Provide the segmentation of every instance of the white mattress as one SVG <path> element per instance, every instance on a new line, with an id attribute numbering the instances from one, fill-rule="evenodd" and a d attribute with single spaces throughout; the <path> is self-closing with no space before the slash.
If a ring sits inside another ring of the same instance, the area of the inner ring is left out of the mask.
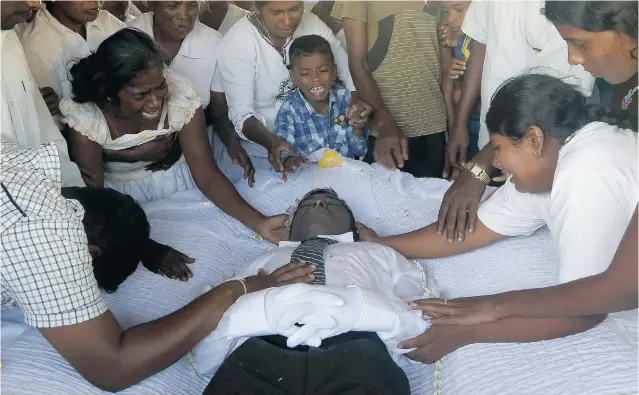
<path id="1" fill-rule="evenodd" d="M 567 338 L 531 344 L 484 344 L 467 346 L 442 360 L 441 394 L 562 394 L 637 394 L 637 375 L 636 310 L 618 324 L 607 322 L 585 333 Z M 185 284 L 148 273 L 141 265 L 114 295 L 105 295 L 106 301 L 124 328 L 166 315 L 188 302 L 196 287 L 204 283 L 218 283 L 269 246 L 245 228 L 229 218 L 195 191 L 191 191 L 145 206 L 155 240 L 167 243 L 197 259 L 192 266 L 195 277 Z M 267 214 L 280 213 L 311 188 L 330 185 L 348 202 L 359 220 L 385 234 L 409 231 L 432 222 L 436 217 L 440 201 L 449 183 L 441 180 L 417 180 L 398 172 L 392 173 L 378 167 L 364 166 L 360 169 L 329 169 L 308 168 L 296 174 L 285 184 L 267 173 L 258 171 L 256 188 L 250 189 L 242 183 L 237 188 L 256 208 Z M 552 284 L 556 277 L 555 254 L 547 232 L 543 230 L 531 237 L 506 240 L 483 250 L 452 258 L 425 262 L 425 267 L 432 272 L 446 297 L 476 295 Z M 2 374 L 1 391 L 3 395 L 40 394 L 88 395 L 103 393 L 82 379 L 49 345 L 37 332 L 31 330 L 2 352 Z M 180 395 L 201 394 L 210 378 L 197 377 L 184 358 L 167 369 L 121 393 L 126 394 Z M 434 367 L 425 365 L 415 365 L 407 372 L 414 394 L 433 394 Z"/>

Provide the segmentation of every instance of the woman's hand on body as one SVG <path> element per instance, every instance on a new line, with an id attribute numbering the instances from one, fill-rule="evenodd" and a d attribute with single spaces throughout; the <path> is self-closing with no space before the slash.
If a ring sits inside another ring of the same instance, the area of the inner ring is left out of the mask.
<path id="1" fill-rule="evenodd" d="M 476 178 L 468 171 L 463 170 L 455 181 L 449 188 L 445 194 L 440 209 L 437 224 L 437 233 L 446 237 L 449 242 L 459 241 L 463 241 L 466 231 L 474 232 L 477 219 L 477 214 L 479 203 L 486 189 L 486 184 Z"/>
<path id="2" fill-rule="evenodd" d="M 460 348 L 473 343 L 472 336 L 473 327 L 461 325 L 433 325 L 421 335 L 414 338 L 401 342 L 398 347 L 404 349 L 416 349 L 404 355 L 415 361 L 430 364 L 437 361 Z"/>
<path id="3" fill-rule="evenodd" d="M 359 234 L 359 237 L 361 241 L 368 242 L 375 242 L 379 237 L 376 232 L 372 229 L 358 222 L 356 222 L 356 228 Z"/>
<path id="4" fill-rule="evenodd" d="M 173 279 L 178 279 L 182 281 L 186 281 L 193 276 L 192 271 L 186 266 L 196 261 L 169 246 L 158 243 L 151 240 L 150 247 L 147 247 L 142 257 L 142 264 L 149 270 L 153 272 L 167 277 Z"/>
<path id="5" fill-rule="evenodd" d="M 426 299 L 414 301 L 411 305 L 414 309 L 421 310 L 425 316 L 430 317 L 430 323 L 434 325 L 473 325 L 487 323 L 496 321 L 507 317 L 497 307 L 497 303 L 493 296 L 480 296 L 447 300 L 445 299 Z"/>
<path id="6" fill-rule="evenodd" d="M 256 227 L 256 232 L 264 239 L 274 244 L 278 243 L 282 240 L 287 238 L 289 230 L 287 222 L 288 217 L 285 213 L 264 218 Z"/>
<path id="7" fill-rule="evenodd" d="M 310 164 L 310 161 L 302 156 L 294 155 L 295 156 L 290 156 L 285 159 L 283 163 L 283 180 L 287 182 L 288 175 L 293 172 L 298 168 L 306 164 Z"/>
<path id="8" fill-rule="evenodd" d="M 242 147 L 240 138 L 236 136 L 232 136 L 227 145 L 226 143 L 228 156 L 232 161 L 235 164 L 239 166 L 243 169 L 243 177 L 248 183 L 249 187 L 253 187 L 255 180 L 255 169 L 248 155 L 243 147 Z"/>
<path id="9" fill-rule="evenodd" d="M 254 292 L 269 288 L 282 286 L 299 283 L 310 283 L 315 279 L 314 272 L 316 268 L 314 265 L 309 265 L 301 261 L 295 261 L 277 269 L 270 274 L 266 274 L 266 272 L 261 268 L 255 276 L 247 277 L 245 280 L 247 288 L 247 292 Z"/>
<path id="10" fill-rule="evenodd" d="M 466 61 L 459 59 L 456 58 L 452 60 L 450 68 L 448 73 L 450 79 L 454 80 L 458 79 L 462 76 L 463 76 L 466 70 Z"/>

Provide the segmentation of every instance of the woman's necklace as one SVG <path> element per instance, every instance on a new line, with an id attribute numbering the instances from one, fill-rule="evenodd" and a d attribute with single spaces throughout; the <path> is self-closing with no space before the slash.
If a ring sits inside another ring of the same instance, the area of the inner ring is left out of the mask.
<path id="1" fill-rule="evenodd" d="M 256 26 L 258 31 L 263 38 L 275 49 L 276 49 L 282 58 L 285 65 L 288 65 L 288 53 L 287 49 L 293 38 L 288 37 L 283 45 L 278 49 L 268 30 L 262 20 L 259 14 L 255 13 L 254 18 L 260 26 Z"/>
<path id="2" fill-rule="evenodd" d="M 117 126 L 114 117 L 112 109 L 109 110 L 111 117 L 112 123 L 117 137 L 116 138 L 116 139 L 121 137 L 117 128 Z"/>
<path id="3" fill-rule="evenodd" d="M 623 110 L 627 110 L 628 107 L 632 101 L 632 98 L 639 88 L 639 86 L 633 87 L 635 88 L 630 89 L 627 95 L 623 97 L 622 101 L 621 106 Z"/>

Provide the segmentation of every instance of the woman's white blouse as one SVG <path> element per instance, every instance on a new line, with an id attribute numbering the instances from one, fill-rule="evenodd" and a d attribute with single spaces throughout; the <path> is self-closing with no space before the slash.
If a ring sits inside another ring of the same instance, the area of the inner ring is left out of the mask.
<path id="1" fill-rule="evenodd" d="M 210 91 L 223 92 L 221 76 L 218 70 L 217 64 L 220 53 L 219 44 L 222 38 L 221 34 L 198 21 L 196 21 L 193 29 L 184 39 L 178 53 L 174 58 L 169 66 L 173 70 L 189 80 L 199 95 L 204 108 L 208 107 L 210 100 Z M 154 16 L 153 11 L 142 15 L 127 24 L 127 26 L 139 29 L 146 33 L 154 39 L 153 22 Z"/>
<path id="2" fill-rule="evenodd" d="M 222 75 L 224 89 L 229 107 L 229 117 L 240 137 L 245 138 L 242 132 L 243 123 L 249 118 L 254 117 L 264 124 L 272 133 L 275 129 L 275 119 L 281 105 L 293 88 L 289 71 L 280 54 L 261 35 L 247 17 L 239 21 L 227 32 L 222 41 L 220 49 L 224 56 L 219 59 L 219 65 Z M 351 91 L 355 90 L 348 67 L 348 58 L 345 50 L 328 27 L 316 15 L 306 12 L 292 38 L 313 34 L 323 36 L 330 43 L 337 65 L 339 77 Z"/>
<path id="3" fill-rule="evenodd" d="M 77 103 L 69 98 L 62 99 L 60 103 L 60 109 L 67 124 L 76 131 L 109 150 L 121 150 L 137 146 L 148 142 L 156 137 L 177 132 L 191 121 L 197 109 L 201 107 L 201 102 L 199 97 L 189 81 L 167 68 L 165 74 L 169 92 L 168 98 L 163 109 L 161 119 L 168 119 L 168 128 L 163 120 L 155 130 L 145 130 L 135 134 L 125 134 L 113 140 L 106 120 L 102 112 L 95 103 Z M 143 168 L 150 162 L 123 163 L 117 162 L 106 162 L 105 179 L 108 172 L 110 180 L 124 182 L 144 177 L 150 173 Z"/>
<path id="4" fill-rule="evenodd" d="M 124 27 L 123 23 L 106 11 L 100 11 L 95 21 L 86 24 L 86 40 L 63 25 L 44 8 L 39 10 L 34 19 L 19 36 L 33 76 L 39 88 L 51 87 L 60 98 L 71 96 L 71 85 L 69 80 L 68 71 L 74 63 L 92 53 L 107 38 Z"/>
<path id="5" fill-rule="evenodd" d="M 637 133 L 600 122 L 593 122 L 582 128 L 561 148 L 551 192 L 542 194 L 519 193 L 510 179 L 479 207 L 478 218 L 490 229 L 502 235 L 513 236 L 529 235 L 544 225 L 548 226 L 559 257 L 558 280 L 562 283 L 604 272 L 610 264 L 639 200 L 638 161 Z"/>

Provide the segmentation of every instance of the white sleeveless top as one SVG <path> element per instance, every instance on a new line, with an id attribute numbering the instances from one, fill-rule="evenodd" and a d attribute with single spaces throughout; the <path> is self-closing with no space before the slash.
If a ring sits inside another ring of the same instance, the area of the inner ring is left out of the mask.
<path id="1" fill-rule="evenodd" d="M 107 122 L 99 107 L 94 102 L 84 103 L 78 103 L 68 98 L 61 99 L 60 109 L 64 117 L 64 122 L 78 132 L 109 150 L 119 150 L 131 148 L 148 142 L 159 136 L 165 135 L 180 131 L 187 124 L 191 121 L 197 109 L 201 107 L 201 100 L 188 80 L 166 67 L 164 72 L 169 92 L 163 108 L 159 123 L 156 129 L 144 130 L 136 134 L 125 134 L 113 140 Z M 121 162 L 106 162 L 105 167 L 105 180 L 113 182 L 126 182 L 145 177 L 151 173 L 144 168 L 152 162 L 125 163 Z M 184 162 L 183 156 L 176 164 Z M 168 128 L 164 128 L 168 120 Z"/>

